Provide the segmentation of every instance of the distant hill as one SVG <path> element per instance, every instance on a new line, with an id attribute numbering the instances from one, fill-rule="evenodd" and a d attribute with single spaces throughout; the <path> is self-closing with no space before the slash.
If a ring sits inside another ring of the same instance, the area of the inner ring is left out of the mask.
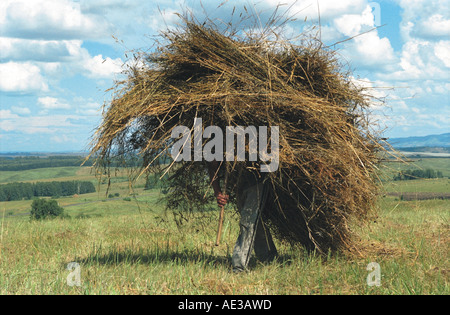
<path id="1" fill-rule="evenodd" d="M 403 152 L 419 152 L 438 153 L 444 153 L 449 154 L 450 152 L 450 146 L 448 147 L 404 147 L 399 149 Z"/>
<path id="2" fill-rule="evenodd" d="M 450 148 L 450 133 L 445 133 L 438 135 L 431 135 L 419 137 L 390 138 L 388 141 L 393 148 L 397 149 L 408 148 L 409 151 L 413 148 L 420 148 L 422 152 L 426 146 L 435 149 L 440 147 L 442 148 Z M 444 149 L 444 152 L 448 150 Z"/>
<path id="3" fill-rule="evenodd" d="M 62 156 L 80 156 L 85 157 L 89 153 L 81 151 L 65 152 L 28 152 L 24 151 L 20 152 L 12 152 L 6 151 L 4 152 L 0 152 L 0 158 L 5 158 L 26 157 L 38 157 L 45 158 L 53 156 L 53 157 Z"/>

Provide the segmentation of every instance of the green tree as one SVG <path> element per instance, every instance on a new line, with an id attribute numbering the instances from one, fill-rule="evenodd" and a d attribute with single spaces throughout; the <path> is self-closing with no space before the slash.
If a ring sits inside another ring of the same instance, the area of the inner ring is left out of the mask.
<path id="1" fill-rule="evenodd" d="M 82 194 L 91 193 L 96 191 L 93 183 L 88 181 L 83 181 L 85 182 L 79 182 L 78 185 L 79 188 L 78 189 L 79 192 L 77 193 Z"/>
<path id="2" fill-rule="evenodd" d="M 30 218 L 33 220 L 40 220 L 48 218 L 53 218 L 59 216 L 63 216 L 64 210 L 63 208 L 59 206 L 56 200 L 35 199 L 31 205 L 31 209 Z"/>

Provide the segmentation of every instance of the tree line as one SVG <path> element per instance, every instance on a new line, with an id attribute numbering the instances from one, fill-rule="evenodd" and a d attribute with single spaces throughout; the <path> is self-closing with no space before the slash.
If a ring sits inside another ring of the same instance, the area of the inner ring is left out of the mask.
<path id="1" fill-rule="evenodd" d="M 23 157 L 7 158 L 4 157 L 0 158 L 0 171 L 19 171 L 33 169 L 55 167 L 59 167 L 78 166 L 78 167 L 82 164 L 85 166 L 93 166 L 93 160 L 91 159 L 85 161 L 85 158 L 81 156 L 54 156 L 44 157 L 32 156 Z"/>
<path id="2" fill-rule="evenodd" d="M 443 178 L 443 175 L 441 171 L 436 171 L 432 169 L 427 169 L 423 170 L 417 169 L 410 169 L 402 171 L 401 171 L 396 174 L 393 179 L 397 181 L 398 180 L 410 180 L 424 178 L 428 179 L 435 178 Z"/>
<path id="3" fill-rule="evenodd" d="M 77 167 L 84 166 L 93 166 L 95 162 L 95 157 L 92 157 L 87 160 L 82 156 L 77 156 L 52 156 L 44 157 L 36 156 L 6 157 L 0 156 L 0 171 L 19 171 L 42 168 L 59 167 L 69 167 L 73 166 Z M 126 166 L 131 167 L 137 167 L 141 166 L 143 162 L 141 157 L 136 154 L 130 153 L 124 158 L 111 159 L 105 166 L 112 167 L 122 167 Z M 167 163 L 171 161 L 168 156 L 162 156 L 157 159 L 159 163 Z"/>
<path id="4" fill-rule="evenodd" d="M 9 201 L 26 199 L 28 200 L 37 197 L 51 197 L 68 196 L 78 194 L 83 194 L 95 192 L 95 187 L 93 183 L 89 181 L 54 181 L 50 182 L 45 182 L 27 183 L 19 182 L 0 185 L 0 201 Z"/>

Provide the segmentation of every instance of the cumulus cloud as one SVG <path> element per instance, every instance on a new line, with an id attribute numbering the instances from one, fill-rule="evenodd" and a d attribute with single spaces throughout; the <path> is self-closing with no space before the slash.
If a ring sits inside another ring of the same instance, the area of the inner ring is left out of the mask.
<path id="1" fill-rule="evenodd" d="M 415 34 L 421 37 L 428 38 L 448 38 L 450 35 L 450 19 L 445 17 L 441 14 L 435 14 L 421 21 L 417 24 L 417 28 Z"/>
<path id="2" fill-rule="evenodd" d="M 370 6 L 366 6 L 366 8 L 357 14 L 345 14 L 338 17 L 334 19 L 334 24 L 338 31 L 339 31 L 348 37 L 350 37 L 358 35 L 365 31 L 369 30 L 374 27 L 374 17 L 372 13 L 372 10 Z"/>
<path id="3" fill-rule="evenodd" d="M 445 12 L 450 12 L 450 1 L 434 0 L 398 0 L 398 3 L 402 9 L 402 22 L 400 25 L 402 35 L 405 41 L 408 41 L 413 38 L 419 38 L 429 40 L 439 40 L 450 35 L 450 19 L 441 14 Z"/>
<path id="4" fill-rule="evenodd" d="M 428 79 L 439 80 L 448 80 L 448 76 L 450 63 L 448 58 L 450 50 L 448 43 L 444 42 L 435 43 L 419 39 L 412 39 L 406 43 L 403 47 L 400 60 L 400 67 L 401 69 L 393 73 L 391 77 L 392 79 L 408 81 L 411 80 L 424 80 Z"/>
<path id="5" fill-rule="evenodd" d="M 352 62 L 361 68 L 372 68 L 370 69 L 378 68 L 377 71 L 382 71 L 388 69 L 396 60 L 393 48 L 392 47 L 388 38 L 380 38 L 376 31 L 371 32 L 355 38 L 352 42 L 347 44 L 345 50 L 346 57 L 349 57 Z"/>
<path id="6" fill-rule="evenodd" d="M 65 40 L 60 41 L 54 40 L 43 40 L 25 39 L 4 37 L 0 37 L 0 60 L 11 61 L 31 61 L 54 62 L 70 60 L 72 53 L 74 42 Z"/>
<path id="7" fill-rule="evenodd" d="M 122 72 L 122 66 L 123 62 L 120 58 L 112 59 L 108 57 L 104 58 L 102 55 L 98 55 L 91 58 L 86 58 L 83 62 L 83 66 L 86 71 L 87 76 L 94 78 L 112 78 L 116 74 Z"/>
<path id="8" fill-rule="evenodd" d="M 63 109 L 70 109 L 71 107 L 69 104 L 65 103 L 65 102 L 53 97 L 39 97 L 38 99 L 38 103 L 42 108 L 46 110 Z"/>
<path id="9" fill-rule="evenodd" d="M 333 20 L 333 25 L 337 31 L 349 38 L 354 37 L 351 41 L 346 42 L 342 51 L 342 55 L 360 68 L 377 68 L 377 70 L 386 70 L 386 67 L 392 64 L 396 61 L 395 53 L 388 38 L 380 38 L 377 30 L 374 30 L 375 24 L 375 17 L 370 6 L 368 5 L 358 14 L 346 14 L 338 17 Z"/>
<path id="10" fill-rule="evenodd" d="M 428 1 L 420 0 L 398 0 L 399 5 L 402 9 L 402 20 L 400 24 L 400 30 L 404 43 L 398 57 L 398 64 L 397 69 L 384 75 L 394 86 L 403 86 L 396 93 L 402 96 L 399 101 L 392 101 L 396 114 L 408 112 L 410 116 L 408 121 L 420 125 L 429 125 L 427 118 L 418 116 L 417 109 L 426 109 L 431 112 L 435 111 L 434 106 L 441 106 L 449 101 L 446 97 L 445 84 L 449 80 L 450 62 L 450 43 L 448 39 L 449 27 L 449 20 L 440 13 L 449 11 L 449 3 L 445 1 L 433 0 Z"/>
<path id="11" fill-rule="evenodd" d="M 97 38 L 105 35 L 108 29 L 107 23 L 99 16 L 86 15 L 81 12 L 79 3 L 67 0 L 2 0 L 0 7 L 0 36 L 19 38 L 38 39 L 65 39 L 88 38 Z"/>
<path id="12" fill-rule="evenodd" d="M 22 92 L 24 93 L 40 91 L 48 91 L 48 85 L 45 80 L 41 74 L 40 68 L 30 62 L 18 63 L 10 61 L 12 62 L 2 63 L 0 65 L 0 91 L 9 92 Z"/>
<path id="13" fill-rule="evenodd" d="M 96 0 L 0 0 L 0 92 L 10 92 L 11 102 L 0 110 L 0 129 L 18 134 L 46 134 L 57 133 L 53 141 L 64 143 L 74 134 L 87 134 L 100 119 L 101 100 L 95 95 L 90 94 L 96 87 L 109 85 L 108 80 L 116 77 L 124 67 L 131 65 L 132 60 L 123 62 L 116 54 L 120 49 L 152 49 L 154 42 L 150 36 L 177 23 L 178 19 L 175 13 L 186 7 L 200 20 L 207 14 L 214 19 L 221 19 L 226 23 L 231 19 L 230 13 L 235 6 L 237 19 L 245 4 L 249 11 L 258 11 L 263 26 L 278 5 L 284 3 L 280 8 L 280 12 L 292 6 L 287 16 L 294 14 L 297 21 L 286 25 L 286 30 L 294 35 L 301 33 L 305 26 L 317 25 L 319 11 L 321 20 L 321 36 L 327 45 L 363 33 L 379 25 L 369 4 L 373 0 L 308 0 L 304 1 L 282 0 L 243 1 L 233 0 L 216 2 L 195 0 Z M 386 97 L 398 126 L 408 128 L 429 125 L 433 122 L 443 124 L 441 110 L 427 111 L 433 106 L 440 106 L 448 100 L 450 59 L 449 20 L 450 2 L 439 0 L 394 0 L 391 5 L 399 4 L 402 21 L 399 25 L 404 45 L 393 48 L 389 39 L 383 36 L 391 31 L 375 30 L 336 46 L 338 52 L 364 80 L 358 83 L 374 87 L 376 97 Z M 16 101 L 16 93 L 34 94 L 25 101 Z M 396 86 L 398 90 L 376 89 L 379 86 Z M 93 86 L 88 93 L 79 86 Z M 119 43 L 114 43 L 111 34 L 119 38 Z M 100 98 L 106 96 L 100 92 Z M 75 96 L 84 98 L 76 100 Z"/>
<path id="14" fill-rule="evenodd" d="M 84 41 L 78 40 L 65 41 L 65 46 L 67 49 L 69 56 L 64 60 L 67 61 L 56 65 L 59 69 L 63 68 L 67 74 L 80 74 L 86 77 L 97 79 L 102 78 L 113 78 L 115 74 L 120 73 L 122 70 L 123 61 L 119 58 L 112 59 L 112 58 L 101 55 L 92 56 L 87 49 L 82 47 Z"/>
<path id="15" fill-rule="evenodd" d="M 49 41 L 0 38 L 0 60 L 8 60 L 10 63 L 0 64 L 0 70 L 11 77 L 8 78 L 4 77 L 0 78 L 0 89 L 6 91 L 34 91 L 38 90 L 47 91 L 48 87 L 43 77 L 45 75 L 60 79 L 67 75 L 80 74 L 94 79 L 101 78 L 113 78 L 115 74 L 122 72 L 122 61 L 119 57 L 114 59 L 101 55 L 91 56 L 88 50 L 82 47 L 83 42 L 80 40 Z M 25 63 L 15 62 L 27 60 Z"/>
<path id="16" fill-rule="evenodd" d="M 450 40 L 445 40 L 447 41 L 441 41 L 437 43 L 434 47 L 434 52 L 436 57 L 440 59 L 447 68 L 450 68 Z"/>

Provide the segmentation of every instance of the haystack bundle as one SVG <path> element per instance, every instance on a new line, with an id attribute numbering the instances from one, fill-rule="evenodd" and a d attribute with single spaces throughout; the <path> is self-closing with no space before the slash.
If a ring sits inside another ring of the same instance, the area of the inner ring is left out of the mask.
<path id="1" fill-rule="evenodd" d="M 263 216 L 278 237 L 324 254 L 351 246 L 350 222 L 366 218 L 373 208 L 377 192 L 374 175 L 378 161 L 377 151 L 382 148 L 377 140 L 369 131 L 366 114 L 371 100 L 362 89 L 352 83 L 351 74 L 343 69 L 334 52 L 315 39 L 299 41 L 295 44 L 278 36 L 274 29 L 245 33 L 241 30 L 217 26 L 213 22 L 199 23 L 192 18 L 182 17 L 182 24 L 175 30 L 168 31 L 162 35 L 164 41 L 154 53 L 143 55 L 141 62 L 144 66 L 132 68 L 127 80 L 118 83 L 115 89 L 116 94 L 104 113 L 104 118 L 94 137 L 92 151 L 98 158 L 98 166 L 106 166 L 105 162 L 117 155 L 124 156 L 137 151 L 143 158 L 142 170 L 153 166 L 169 153 L 175 140 L 171 136 L 172 130 L 179 125 L 193 128 L 195 118 L 201 118 L 203 126 L 217 126 L 224 130 L 228 126 L 263 126 L 279 128 L 279 165 L 276 171 L 265 173 L 265 180 L 270 181 L 271 197 Z M 211 190 L 204 162 L 192 160 L 165 164 L 161 172 L 171 175 L 172 184 L 168 196 L 168 205 L 175 208 L 185 206 L 187 210 L 209 202 L 206 191 Z M 219 176 L 227 177 L 227 193 L 233 197 L 240 174 L 244 171 L 259 173 L 263 161 L 227 161 L 224 157 Z"/>

